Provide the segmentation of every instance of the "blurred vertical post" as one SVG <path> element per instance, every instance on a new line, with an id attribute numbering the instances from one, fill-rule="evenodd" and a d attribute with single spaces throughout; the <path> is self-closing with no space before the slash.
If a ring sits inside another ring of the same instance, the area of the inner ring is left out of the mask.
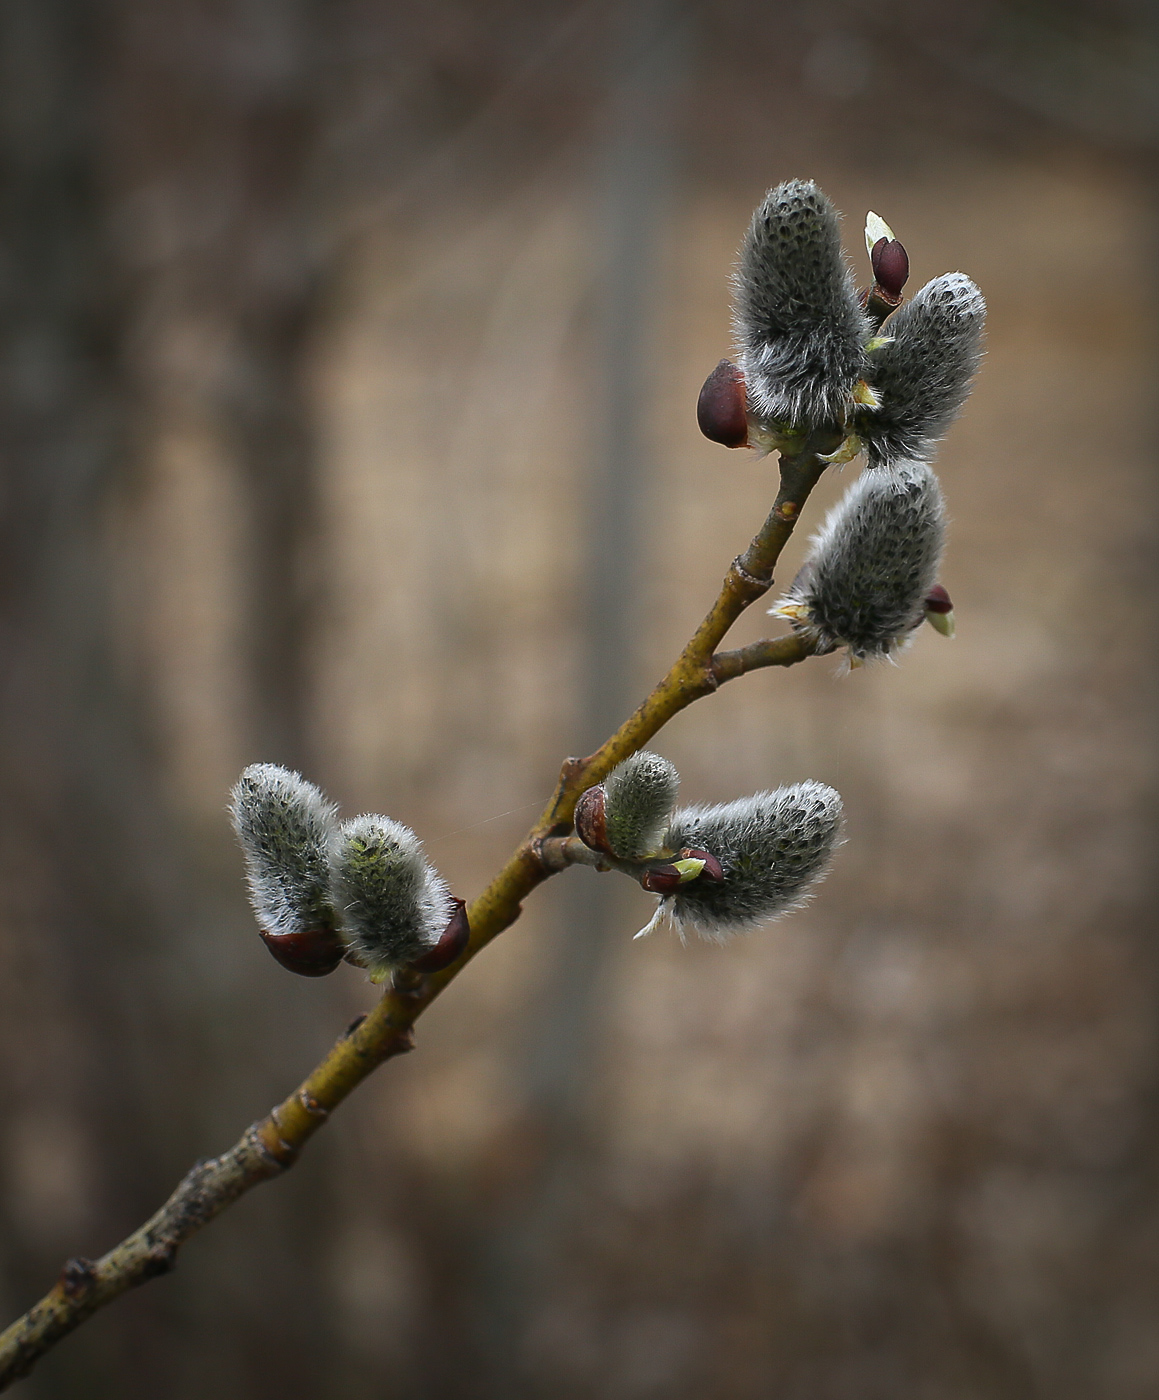
<path id="1" fill-rule="evenodd" d="M 684 48 L 683 11 L 677 0 L 640 0 L 620 13 L 622 29 L 610 96 L 599 220 L 602 239 L 596 348 L 596 456 L 585 496 L 589 507 L 583 577 L 587 592 L 580 643 L 583 659 L 579 722 L 580 752 L 588 752 L 622 721 L 634 705 L 641 680 L 636 662 L 642 553 L 646 547 L 643 510 L 652 475 L 647 417 L 652 377 L 658 268 L 663 256 L 665 222 L 671 203 L 673 156 L 672 123 Z M 621 942 L 611 928 L 615 886 L 584 871 L 567 882 L 562 926 L 554 950 L 539 1040 L 531 1067 L 534 1102 L 569 1137 L 566 1121 L 579 1128 L 583 1113 L 581 1086 L 590 1080 L 597 990 L 608 959 Z"/>
<path id="2" fill-rule="evenodd" d="M 591 750 L 631 712 L 641 683 L 634 640 L 642 623 L 638 608 L 645 540 L 644 506 L 652 474 L 647 420 L 656 332 L 657 270 L 661 266 L 673 184 L 673 120 L 683 64 L 686 17 L 679 0 L 640 0 L 618 11 L 596 218 L 599 226 L 593 380 L 594 457 L 582 496 L 587 504 L 586 549 L 581 561 L 584 608 L 578 641 L 582 662 L 577 724 L 579 753 Z M 485 1264 L 492 1273 L 488 1293 L 494 1311 L 484 1321 L 497 1385 L 507 1395 L 521 1378 L 502 1371 L 520 1367 L 520 1334 L 533 1297 L 548 1283 L 552 1256 L 572 1212 L 592 1101 L 589 1090 L 598 1056 L 600 987 L 624 936 L 614 923 L 615 889 L 586 870 L 566 881 L 523 1069 L 530 1138 L 537 1150 L 532 1189 L 519 1197 L 516 1219 L 502 1215 Z"/>

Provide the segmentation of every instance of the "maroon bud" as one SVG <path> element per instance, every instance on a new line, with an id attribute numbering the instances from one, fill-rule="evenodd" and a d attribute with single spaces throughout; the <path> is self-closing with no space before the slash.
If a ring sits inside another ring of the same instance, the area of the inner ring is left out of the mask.
<path id="1" fill-rule="evenodd" d="M 714 882 L 723 882 L 724 878 L 723 870 L 717 858 L 707 851 L 702 849 L 689 848 L 681 850 L 680 857 L 686 859 L 698 859 L 704 862 L 704 867 L 697 878 Z"/>
<path id="2" fill-rule="evenodd" d="M 700 392 L 697 407 L 697 422 L 703 434 L 710 440 L 730 448 L 744 447 L 748 441 L 747 407 L 744 373 L 728 359 L 722 359 L 706 380 Z"/>
<path id="3" fill-rule="evenodd" d="M 680 871 L 670 864 L 663 864 L 648 868 L 640 878 L 641 887 L 648 892 L 664 895 L 674 892 L 683 883 Z"/>
<path id="4" fill-rule="evenodd" d="M 346 951 L 345 944 L 333 929 L 320 928 L 285 934 L 272 934 L 259 929 L 261 936 L 273 957 L 286 969 L 299 975 L 311 977 L 325 976 L 334 971 L 342 960 Z"/>
<path id="5" fill-rule="evenodd" d="M 602 784 L 585 790 L 577 803 L 574 816 L 575 830 L 581 841 L 591 849 L 603 854 L 614 855 L 607 839 L 605 815 L 606 792 Z"/>
<path id="6" fill-rule="evenodd" d="M 441 936 L 431 948 L 409 963 L 408 968 L 423 975 L 440 971 L 455 961 L 467 947 L 470 936 L 470 929 L 464 900 L 456 899 L 454 912 Z"/>
<path id="7" fill-rule="evenodd" d="M 925 611 L 941 614 L 946 614 L 953 611 L 953 605 L 946 589 L 941 584 L 935 584 L 925 597 Z"/>
<path id="8" fill-rule="evenodd" d="M 909 275 L 909 264 L 908 255 L 904 247 L 898 240 L 881 237 L 874 245 L 871 252 L 871 261 L 875 279 L 880 289 L 893 299 L 900 298 Z"/>

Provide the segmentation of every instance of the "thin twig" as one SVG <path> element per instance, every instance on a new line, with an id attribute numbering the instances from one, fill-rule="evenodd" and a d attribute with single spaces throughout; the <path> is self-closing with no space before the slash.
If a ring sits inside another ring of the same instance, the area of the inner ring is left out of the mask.
<path id="1" fill-rule="evenodd" d="M 803 635 L 795 633 L 775 639 L 764 639 L 735 650 L 716 653 L 712 661 L 713 675 L 720 684 L 752 671 L 773 666 L 791 666 L 815 654 L 815 643 Z"/>
<path id="2" fill-rule="evenodd" d="M 556 791 L 530 833 L 496 877 L 469 906 L 470 943 L 458 962 L 404 990 L 389 989 L 369 1015 L 355 1023 L 294 1093 L 254 1125 L 223 1156 L 197 1163 L 152 1219 L 98 1260 L 71 1259 L 52 1290 L 0 1336 L 0 1390 L 27 1373 L 46 1351 L 103 1306 L 131 1288 L 173 1268 L 178 1247 L 250 1188 L 285 1171 L 329 1115 L 380 1063 L 413 1047 L 413 1022 L 481 949 L 519 917 L 522 900 L 551 874 L 585 857 L 555 839 L 569 836 L 578 796 L 642 746 L 675 714 L 725 681 L 760 666 L 793 664 L 811 654 L 810 646 L 795 635 L 716 655 L 717 646 L 743 611 L 770 589 L 774 567 L 808 497 L 826 467 L 819 454 L 834 450 L 842 434 L 829 430 L 810 437 L 799 455 L 780 459 L 781 486 L 768 518 L 745 552 L 730 567 L 717 600 L 669 672 L 615 734 L 589 757 L 565 761 Z"/>

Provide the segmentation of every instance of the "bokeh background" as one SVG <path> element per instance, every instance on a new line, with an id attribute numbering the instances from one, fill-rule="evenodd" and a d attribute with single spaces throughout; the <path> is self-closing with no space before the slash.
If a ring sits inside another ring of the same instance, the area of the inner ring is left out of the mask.
<path id="1" fill-rule="evenodd" d="M 658 741 L 699 801 L 815 776 L 843 791 L 850 839 L 812 909 L 724 949 L 631 938 L 651 902 L 627 882 L 575 870 L 552 882 L 420 1023 L 418 1052 L 385 1068 L 338 1114 L 289 1177 L 255 1192 L 184 1249 L 177 1271 L 99 1314 L 14 1390 L 26 1400 L 591 1398 L 605 1400 L 1139 1400 L 1159 1394 L 1159 977 L 1153 908 L 1159 12 L 1153 4 L 784 0 L 12 0 L 0 10 L 1 846 L 0 865 L 0 1308 L 13 1317 L 49 1286 L 68 1254 L 98 1255 L 154 1209 L 195 1157 L 221 1150 L 295 1083 L 374 993 L 352 968 L 316 983 L 281 972 L 256 938 L 223 808 L 229 784 L 254 759 L 299 766 L 351 811 L 381 810 L 416 827 L 458 894 L 475 892 L 531 822 L 565 754 L 586 751 L 668 665 L 772 499 L 773 468 L 699 438 L 692 411 L 702 377 L 729 348 L 728 271 L 749 212 L 770 183 L 814 176 L 847 214 L 847 245 L 863 274 L 862 217 L 877 209 L 910 248 L 915 282 L 960 266 L 991 303 L 987 367 L 939 462 L 954 521 L 945 573 L 960 625 L 952 645 L 926 630 L 900 664 L 839 677 L 831 659 L 743 679 L 677 718 Z M 814 498 L 812 520 L 844 486 L 836 476 Z M 735 635 L 763 634 L 759 608 Z"/>

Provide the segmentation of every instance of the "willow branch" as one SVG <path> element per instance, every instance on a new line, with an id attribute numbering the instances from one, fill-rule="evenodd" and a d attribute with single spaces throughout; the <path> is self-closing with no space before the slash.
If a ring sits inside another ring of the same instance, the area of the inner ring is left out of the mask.
<path id="1" fill-rule="evenodd" d="M 0 1390 L 29 1372 L 40 1356 L 100 1308 L 135 1286 L 173 1268 L 178 1247 L 249 1189 L 284 1172 L 334 1109 L 382 1062 L 413 1047 L 413 1023 L 478 952 L 519 917 L 523 899 L 552 874 L 586 857 L 556 839 L 569 837 L 577 798 L 650 740 L 674 715 L 725 681 L 760 666 L 793 664 L 811 653 L 797 636 L 717 654 L 716 648 L 743 611 L 770 589 L 775 566 L 804 505 L 826 466 L 820 454 L 834 450 L 842 434 L 828 430 L 812 435 L 798 455 L 781 457 L 780 488 L 768 518 L 745 552 L 730 566 L 717 600 L 670 670 L 623 725 L 593 755 L 566 760 L 555 792 L 532 830 L 490 884 L 467 908 L 471 934 L 467 949 L 453 965 L 403 988 L 390 988 L 370 1013 L 354 1024 L 295 1092 L 255 1124 L 222 1156 L 197 1163 L 151 1219 L 98 1260 L 71 1259 L 52 1290 L 0 1336 Z"/>
<path id="2" fill-rule="evenodd" d="M 795 633 L 775 639 L 764 639 L 735 650 L 716 653 L 712 660 L 712 671 L 718 685 L 755 670 L 775 666 L 788 666 L 793 665 L 815 654 L 815 643 L 807 637 Z"/>

